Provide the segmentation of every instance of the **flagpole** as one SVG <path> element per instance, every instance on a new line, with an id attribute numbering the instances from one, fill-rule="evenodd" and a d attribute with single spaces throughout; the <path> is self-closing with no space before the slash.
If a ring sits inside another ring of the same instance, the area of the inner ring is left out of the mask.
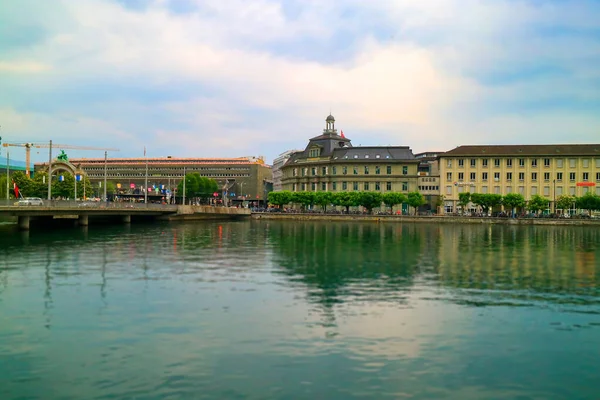
<path id="1" fill-rule="evenodd" d="M 147 206 L 147 202 L 148 184 L 148 160 L 146 154 L 146 148 L 144 147 L 145 167 L 145 185 L 144 198 L 144 202 Z"/>
<path id="2" fill-rule="evenodd" d="M 185 205 L 185 198 L 186 190 L 185 173 L 186 169 L 184 165 L 183 170 L 183 205 Z"/>
<path id="3" fill-rule="evenodd" d="M 6 166 L 7 182 L 7 188 L 6 199 L 9 200 L 9 196 L 10 188 L 9 184 L 10 180 L 10 174 L 9 176 L 10 171 L 9 162 L 9 152 L 7 148 L 7 162 Z"/>
<path id="4" fill-rule="evenodd" d="M 52 140 L 50 140 L 49 143 L 49 156 L 48 175 L 48 201 L 51 201 L 51 186 L 52 166 Z"/>
<path id="5" fill-rule="evenodd" d="M 108 202 L 107 195 L 107 151 L 105 151 L 104 174 L 104 189 L 103 187 L 104 202 Z"/>

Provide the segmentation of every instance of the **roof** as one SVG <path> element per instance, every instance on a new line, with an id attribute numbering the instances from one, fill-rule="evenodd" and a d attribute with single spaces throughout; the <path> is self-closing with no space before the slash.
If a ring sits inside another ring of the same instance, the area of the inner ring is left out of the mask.
<path id="1" fill-rule="evenodd" d="M 107 164 L 137 165 L 146 163 L 146 161 L 150 164 L 210 164 L 257 164 L 265 166 L 260 159 L 256 159 L 251 157 L 225 158 L 187 158 L 165 157 L 135 157 L 133 158 L 107 158 L 106 160 Z M 104 158 L 70 158 L 69 162 L 73 164 L 104 164 L 105 160 Z M 35 163 L 35 165 L 45 165 L 45 162 Z"/>
<path id="2" fill-rule="evenodd" d="M 543 145 L 467 145 L 457 147 L 440 155 L 440 157 L 469 156 L 480 156 L 484 155 L 491 156 L 557 156 L 561 155 L 570 156 L 582 156 L 586 155 L 593 156 L 600 156 L 600 144 L 545 144 Z"/>
<path id="3" fill-rule="evenodd" d="M 335 149 L 332 156 L 333 159 L 359 159 L 363 160 L 367 159 L 375 161 L 384 159 L 397 160 L 412 160 L 416 161 L 415 157 L 411 150 L 408 146 L 362 146 L 358 147 L 352 147 Z"/>
<path id="4" fill-rule="evenodd" d="M 326 119 L 326 122 L 335 122 L 335 119 L 330 113 Z"/>

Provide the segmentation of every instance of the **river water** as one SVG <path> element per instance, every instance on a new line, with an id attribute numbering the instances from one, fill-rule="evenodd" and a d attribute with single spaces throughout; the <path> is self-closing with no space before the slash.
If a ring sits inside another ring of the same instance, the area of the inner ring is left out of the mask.
<path id="1" fill-rule="evenodd" d="M 600 230 L 586 227 L 555 227 L 247 221 L 219 223 L 101 226 L 43 232 L 18 233 L 11 225 L 0 228 L 0 399 L 407 399 L 599 399 L 600 391 Z"/>

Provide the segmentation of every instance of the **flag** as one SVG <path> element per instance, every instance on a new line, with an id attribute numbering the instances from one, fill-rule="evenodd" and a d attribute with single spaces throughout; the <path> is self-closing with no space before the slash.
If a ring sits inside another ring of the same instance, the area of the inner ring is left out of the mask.
<path id="1" fill-rule="evenodd" d="M 16 181 L 15 183 L 13 179 L 13 187 L 14 193 L 16 198 L 19 198 L 19 194 L 20 192 L 18 187 L 16 183 Z"/>
<path id="2" fill-rule="evenodd" d="M 343 129 L 341 132 L 341 137 L 344 138 L 345 138 L 345 136 L 343 132 Z"/>

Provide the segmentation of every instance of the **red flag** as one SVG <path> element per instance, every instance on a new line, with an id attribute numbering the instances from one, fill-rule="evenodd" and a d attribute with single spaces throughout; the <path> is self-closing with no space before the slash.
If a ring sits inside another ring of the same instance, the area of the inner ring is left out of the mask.
<path id="1" fill-rule="evenodd" d="M 19 198 L 19 189 L 17 185 L 14 181 L 13 179 L 13 187 L 14 193 L 16 198 Z"/>
<path id="2" fill-rule="evenodd" d="M 343 132 L 343 129 L 341 132 L 341 137 L 344 138 L 345 138 L 345 136 Z"/>

